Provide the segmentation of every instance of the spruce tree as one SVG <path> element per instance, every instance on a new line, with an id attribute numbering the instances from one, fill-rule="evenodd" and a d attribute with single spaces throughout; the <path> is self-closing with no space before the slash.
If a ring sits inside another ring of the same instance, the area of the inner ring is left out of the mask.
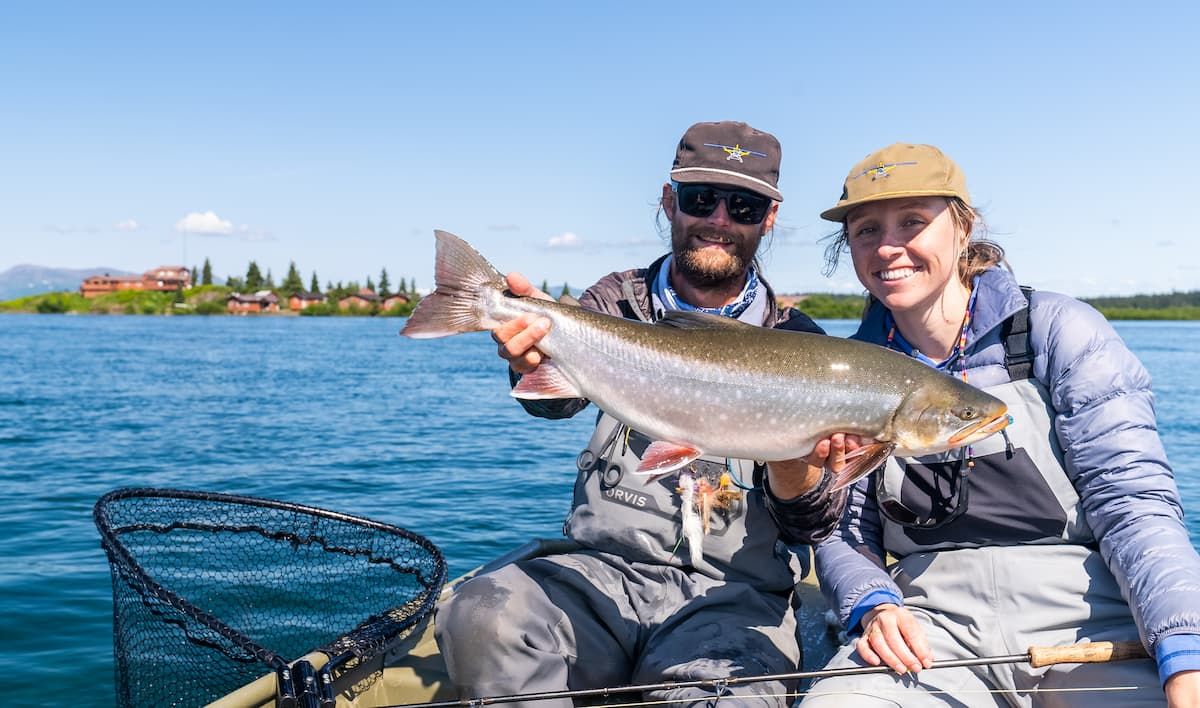
<path id="1" fill-rule="evenodd" d="M 401 294 L 407 294 L 408 290 L 407 289 L 406 282 L 405 278 L 402 277 L 398 287 L 397 292 Z"/>
<path id="2" fill-rule="evenodd" d="M 291 261 L 285 279 L 281 285 L 281 289 L 288 295 L 293 295 L 303 290 L 303 283 L 298 270 L 295 265 L 294 261 Z"/>
<path id="3" fill-rule="evenodd" d="M 256 291 L 262 288 L 263 284 L 263 278 L 259 267 L 255 261 L 251 261 L 248 268 L 244 281 L 245 287 L 252 291 Z"/>
<path id="4" fill-rule="evenodd" d="M 382 268 L 379 281 L 379 293 L 380 297 L 385 298 L 390 295 L 390 284 L 387 273 L 386 268 Z"/>
<path id="5" fill-rule="evenodd" d="M 267 289 L 274 289 L 275 286 L 271 272 L 272 271 L 268 268 L 265 284 Z"/>
<path id="6" fill-rule="evenodd" d="M 206 256 L 202 271 L 202 285 L 213 285 L 213 277 L 212 268 L 209 260 Z"/>
<path id="7" fill-rule="evenodd" d="M 366 290 L 374 292 L 375 290 L 375 286 L 369 274 L 366 279 Z"/>
<path id="8" fill-rule="evenodd" d="M 567 296 L 571 295 L 569 285 L 564 281 L 563 287 L 559 297 Z"/>
<path id="9" fill-rule="evenodd" d="M 542 284 L 541 287 L 541 291 L 545 293 L 549 294 L 550 290 L 549 288 L 548 281 L 544 279 Z"/>
<path id="10" fill-rule="evenodd" d="M 320 293 L 319 283 L 316 272 L 314 271 L 311 278 L 310 287 L 310 292 L 316 294 Z"/>

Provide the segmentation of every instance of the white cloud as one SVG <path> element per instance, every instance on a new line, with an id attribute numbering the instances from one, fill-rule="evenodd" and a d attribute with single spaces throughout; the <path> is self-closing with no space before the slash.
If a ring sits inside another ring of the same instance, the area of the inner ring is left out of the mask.
<path id="1" fill-rule="evenodd" d="M 564 232 L 563 234 L 556 236 L 550 238 L 547 243 L 547 248 L 578 248 L 583 245 L 582 238 L 571 232 Z"/>
<path id="2" fill-rule="evenodd" d="M 113 227 L 116 231 L 127 232 L 137 231 L 140 227 L 139 223 L 134 219 L 125 219 L 114 224 Z"/>
<path id="3" fill-rule="evenodd" d="M 175 230 L 182 233 L 213 235 L 229 235 L 233 233 L 233 222 L 219 218 L 212 210 L 203 213 L 195 212 L 190 213 L 175 223 Z"/>

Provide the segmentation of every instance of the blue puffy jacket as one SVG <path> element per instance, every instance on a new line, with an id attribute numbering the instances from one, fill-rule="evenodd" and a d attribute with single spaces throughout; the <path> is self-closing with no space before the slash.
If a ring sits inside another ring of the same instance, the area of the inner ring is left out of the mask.
<path id="1" fill-rule="evenodd" d="M 1152 657 L 1160 640 L 1171 635 L 1200 635 L 1200 562 L 1184 525 L 1180 497 L 1157 430 L 1150 376 L 1101 314 L 1085 304 L 1062 294 L 1034 290 L 1030 299 L 1030 342 L 1035 357 L 1033 375 L 1049 390 L 1054 411 L 1053 431 L 1064 453 L 1063 465 L 1078 494 L 1086 520 L 1095 535 L 1100 554 L 1115 577 Z M 900 596 L 900 592 L 878 561 L 885 557 L 879 516 L 869 476 L 853 487 L 847 509 L 835 534 L 817 547 L 818 576 L 827 598 L 847 627 L 860 602 L 870 594 Z M 967 337 L 966 368 L 970 383 L 985 388 L 1009 381 L 999 334 L 1001 324 L 1025 306 L 1025 298 L 1010 273 L 995 267 L 976 278 L 977 298 Z M 885 345 L 885 308 L 874 302 L 854 338 Z"/>

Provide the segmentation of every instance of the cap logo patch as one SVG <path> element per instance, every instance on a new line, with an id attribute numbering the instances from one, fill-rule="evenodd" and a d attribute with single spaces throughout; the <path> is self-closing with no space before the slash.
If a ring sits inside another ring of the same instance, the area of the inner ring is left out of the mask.
<path id="1" fill-rule="evenodd" d="M 734 146 L 730 146 L 719 144 L 709 144 L 707 143 L 703 145 L 707 147 L 722 148 L 727 154 L 726 161 L 733 160 L 743 164 L 743 157 L 747 155 L 751 155 L 759 157 L 768 157 L 765 153 L 745 149 L 740 147 L 740 144 Z"/>
<path id="2" fill-rule="evenodd" d="M 853 178 L 854 179 L 870 174 L 872 181 L 882 178 L 888 178 L 892 170 L 899 166 L 916 165 L 918 161 L 908 161 L 892 163 L 883 163 L 881 160 L 876 166 L 868 168 L 864 170 Z"/>

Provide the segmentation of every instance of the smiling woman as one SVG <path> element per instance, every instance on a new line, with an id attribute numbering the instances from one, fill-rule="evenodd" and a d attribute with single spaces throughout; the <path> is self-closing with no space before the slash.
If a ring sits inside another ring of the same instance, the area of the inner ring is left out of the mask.
<path id="1" fill-rule="evenodd" d="M 944 705 L 940 694 L 948 690 L 966 706 L 1032 705 L 1041 693 L 1115 684 L 1138 687 L 1122 694 L 1086 694 L 1079 705 L 1161 705 L 1164 685 L 1170 706 L 1199 705 L 1200 689 L 1200 626 L 1193 599 L 1200 590 L 1200 559 L 1188 540 L 1177 490 L 1156 429 L 1153 397 L 1147 372 L 1097 311 L 1067 296 L 1020 287 L 1003 265 L 1003 249 L 976 236 L 978 220 L 958 166 L 933 146 L 896 144 L 869 155 L 847 175 L 841 200 L 821 216 L 843 225 L 827 256 L 832 267 L 846 251 L 871 299 L 855 338 L 885 346 L 987 391 L 1006 403 L 1014 421 L 1001 440 L 986 438 L 948 455 L 897 455 L 854 487 L 838 531 L 816 549 L 820 584 L 852 637 L 828 668 L 886 664 L 899 674 L 927 669 L 937 660 L 984 657 L 1003 647 L 1068 644 L 1083 640 L 1142 641 L 1154 659 L 1103 667 L 974 667 L 925 673 L 909 683 L 883 675 L 831 678 L 815 682 L 804 706 L 841 706 L 847 693 L 855 693 L 855 705 Z"/>

